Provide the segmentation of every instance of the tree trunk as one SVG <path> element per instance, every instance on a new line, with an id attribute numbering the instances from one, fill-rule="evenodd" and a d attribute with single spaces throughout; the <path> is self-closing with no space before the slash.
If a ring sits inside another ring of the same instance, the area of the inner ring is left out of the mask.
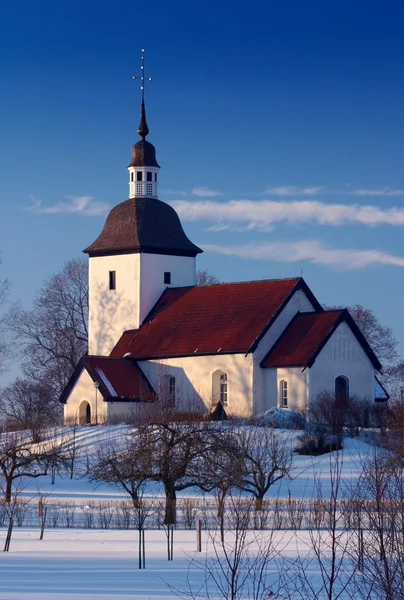
<path id="1" fill-rule="evenodd" d="M 4 494 L 6 503 L 10 503 L 12 498 L 12 479 L 6 478 L 6 482 Z"/>
<path id="2" fill-rule="evenodd" d="M 263 508 L 263 497 L 259 496 L 257 497 L 255 497 L 255 508 L 256 512 L 262 512 Z"/>
<path id="3" fill-rule="evenodd" d="M 174 482 L 169 480 L 164 482 L 165 497 L 166 497 L 165 512 L 164 525 L 176 525 L 176 494 Z"/>

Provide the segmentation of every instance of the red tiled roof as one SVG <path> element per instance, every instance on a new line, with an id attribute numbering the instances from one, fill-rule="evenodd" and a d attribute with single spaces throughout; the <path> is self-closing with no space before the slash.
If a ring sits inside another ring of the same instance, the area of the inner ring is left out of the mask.
<path id="1" fill-rule="evenodd" d="M 111 397 L 134 398 L 145 398 L 145 396 L 149 396 L 152 389 L 147 379 L 139 367 L 134 361 L 124 358 L 120 359 L 116 359 L 108 357 L 88 356 L 83 359 L 91 368 L 100 385 L 105 389 L 107 396 Z"/>
<path id="2" fill-rule="evenodd" d="M 99 391 L 105 399 L 126 399 L 144 401 L 152 400 L 154 396 L 153 390 L 149 382 L 138 365 L 134 361 L 124 358 L 116 358 L 93 356 L 85 356 L 80 361 L 64 391 L 60 399 L 62 402 L 66 402 L 74 385 L 79 377 L 83 369 L 87 369 L 94 382 L 99 383 Z"/>
<path id="3" fill-rule="evenodd" d="M 340 310 L 334 311 L 326 311 L 322 313 L 298 313 L 288 326 L 261 363 L 261 367 L 306 366 L 326 337 L 333 329 L 340 318 L 344 311 Z"/>
<path id="4" fill-rule="evenodd" d="M 381 370 L 381 365 L 371 348 L 348 311 L 344 310 L 325 311 L 320 313 L 313 312 L 309 313 L 297 313 L 280 337 L 261 363 L 261 367 L 273 367 L 312 366 L 318 354 L 340 323 L 346 321 L 375 368 Z"/>
<path id="5" fill-rule="evenodd" d="M 248 352 L 254 343 L 265 330 L 290 294 L 302 286 L 309 291 L 301 277 L 292 279 L 272 280 L 198 286 L 190 288 L 172 288 L 165 291 L 139 330 L 125 332 L 113 350 L 110 356 L 122 356 L 129 352 L 132 358 L 140 359 L 223 353 Z"/>

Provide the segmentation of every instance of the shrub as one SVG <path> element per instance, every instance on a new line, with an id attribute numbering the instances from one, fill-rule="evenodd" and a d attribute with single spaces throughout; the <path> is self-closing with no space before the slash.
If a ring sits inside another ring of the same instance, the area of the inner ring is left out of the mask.
<path id="1" fill-rule="evenodd" d="M 297 439 L 297 445 L 295 450 L 298 454 L 305 455 L 316 456 L 331 452 L 342 448 L 340 437 L 334 434 L 323 433 L 313 430 L 312 431 L 308 430 L 299 435 Z"/>

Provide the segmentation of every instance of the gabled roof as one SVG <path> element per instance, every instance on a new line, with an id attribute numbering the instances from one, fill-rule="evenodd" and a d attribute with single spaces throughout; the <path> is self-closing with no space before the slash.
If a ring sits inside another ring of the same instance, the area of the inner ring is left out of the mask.
<path id="1" fill-rule="evenodd" d="M 113 350 L 110 356 L 122 356 L 128 352 L 132 358 L 140 359 L 162 358 L 210 354 L 245 353 L 253 351 L 278 314 L 298 289 L 303 289 L 317 310 L 323 310 L 305 283 L 301 278 L 218 284 L 185 288 L 172 288 L 165 291 L 139 330 L 126 331 Z"/>
<path id="2" fill-rule="evenodd" d="M 98 384 L 98 388 L 105 401 L 106 400 L 122 401 L 127 400 L 140 402 L 153 400 L 155 394 L 148 380 L 135 361 L 125 358 L 117 358 L 94 356 L 84 356 L 80 361 L 62 394 L 60 398 L 60 402 L 66 402 L 74 386 L 84 369 L 86 369 L 93 381 Z"/>
<path id="3" fill-rule="evenodd" d="M 341 310 L 324 311 L 320 313 L 315 312 L 307 313 L 297 313 L 261 363 L 261 367 L 267 368 L 272 367 L 291 367 L 296 366 L 311 367 L 324 346 L 341 323 L 346 322 L 350 328 L 375 368 L 380 370 L 382 366 L 348 311 L 345 309 Z"/>

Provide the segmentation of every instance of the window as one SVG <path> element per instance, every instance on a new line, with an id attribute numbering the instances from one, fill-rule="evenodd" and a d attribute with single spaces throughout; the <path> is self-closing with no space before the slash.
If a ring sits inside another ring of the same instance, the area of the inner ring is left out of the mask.
<path id="1" fill-rule="evenodd" d="M 335 396 L 336 404 L 344 404 L 348 402 L 349 396 L 349 381 L 346 377 L 342 376 L 338 376 L 335 380 Z"/>
<path id="2" fill-rule="evenodd" d="M 144 179 L 142 177 L 143 173 L 140 171 L 136 172 L 136 181 L 140 182 Z"/>
<path id="3" fill-rule="evenodd" d="M 154 181 L 157 182 L 157 173 L 155 173 L 154 176 Z"/>
<path id="4" fill-rule="evenodd" d="M 115 290 L 116 288 L 116 271 L 109 271 L 109 289 L 111 290 Z"/>
<path id="5" fill-rule="evenodd" d="M 146 194 L 149 196 L 153 195 L 153 187 L 152 183 L 147 183 L 146 186 Z"/>
<path id="6" fill-rule="evenodd" d="M 143 193 L 143 184 L 141 183 L 137 183 L 136 186 L 136 194 L 138 195 L 142 195 Z"/>
<path id="7" fill-rule="evenodd" d="M 166 284 L 170 285 L 171 283 L 171 272 L 164 272 L 164 284 Z"/>
<path id="8" fill-rule="evenodd" d="M 134 180 L 134 174 L 132 170 L 131 175 L 131 182 L 135 181 Z"/>
<path id="9" fill-rule="evenodd" d="M 288 404 L 288 384 L 286 380 L 281 380 L 280 383 L 280 407 L 285 408 L 287 408 Z"/>
<path id="10" fill-rule="evenodd" d="M 152 182 L 152 172 L 147 172 L 147 182 Z"/>
<path id="11" fill-rule="evenodd" d="M 175 399 L 176 393 L 175 382 L 175 378 L 174 376 L 170 376 L 168 380 L 168 406 L 172 408 L 176 407 L 175 406 Z"/>
<path id="12" fill-rule="evenodd" d="M 227 405 L 228 401 L 228 387 L 227 374 L 222 374 L 220 377 L 220 401 L 222 405 Z"/>

